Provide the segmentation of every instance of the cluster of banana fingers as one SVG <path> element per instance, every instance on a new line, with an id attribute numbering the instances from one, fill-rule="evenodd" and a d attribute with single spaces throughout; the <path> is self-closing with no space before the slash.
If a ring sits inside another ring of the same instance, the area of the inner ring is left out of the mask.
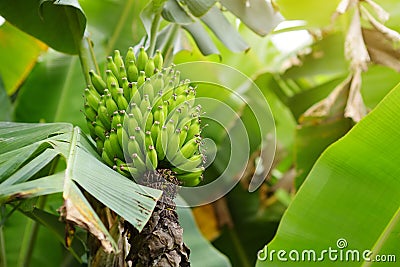
<path id="1" fill-rule="evenodd" d="M 92 84 L 85 89 L 85 100 L 84 111 L 91 136 L 96 141 L 97 149 L 106 163 L 121 174 L 138 179 L 147 171 L 152 171 L 158 169 L 169 169 L 173 171 L 177 179 L 185 186 L 194 186 L 200 183 L 202 179 L 204 157 L 200 150 L 201 138 L 201 128 L 200 124 L 201 106 L 194 104 L 196 91 L 191 85 L 189 80 L 180 80 L 180 71 L 175 71 L 173 66 L 163 69 L 163 57 L 158 50 L 151 59 L 142 46 L 136 56 L 131 46 L 123 60 L 119 50 L 115 51 L 113 57 L 107 57 L 105 79 L 93 71 L 89 71 Z"/>

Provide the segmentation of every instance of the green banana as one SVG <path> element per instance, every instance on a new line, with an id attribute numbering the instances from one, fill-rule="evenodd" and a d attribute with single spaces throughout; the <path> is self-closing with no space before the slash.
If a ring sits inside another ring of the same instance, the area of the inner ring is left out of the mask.
<path id="1" fill-rule="evenodd" d="M 94 109 L 97 110 L 99 103 L 101 100 L 100 95 L 98 95 L 97 91 L 94 90 L 96 89 L 89 89 L 94 87 L 91 86 L 90 87 L 85 89 L 85 100 L 88 105 Z"/>
<path id="2" fill-rule="evenodd" d="M 135 52 L 134 54 L 134 49 L 133 47 L 129 47 L 125 58 L 125 65 L 127 66 L 129 62 L 132 62 L 130 61 L 134 62 L 136 61 Z"/>
<path id="3" fill-rule="evenodd" d="M 111 125 L 110 120 L 110 116 L 106 107 L 103 103 L 100 103 L 97 111 L 98 117 L 100 121 L 105 128 L 109 129 Z"/>
<path id="4" fill-rule="evenodd" d="M 106 72 L 106 82 L 107 88 L 109 88 L 110 89 L 112 84 L 114 83 L 115 85 L 118 84 L 118 79 L 116 78 L 111 70 L 107 69 Z"/>
<path id="5" fill-rule="evenodd" d="M 111 56 L 107 57 L 107 62 L 106 66 L 107 70 L 110 70 L 115 77 L 119 77 L 119 72 L 118 68 L 114 62 Z"/>
<path id="6" fill-rule="evenodd" d="M 160 50 L 157 50 L 155 55 L 154 58 L 154 63 L 155 67 L 157 70 L 161 70 L 163 65 L 163 58 Z"/>
<path id="7" fill-rule="evenodd" d="M 132 82 L 137 81 L 139 73 L 139 72 L 136 65 L 135 65 L 134 61 L 130 61 L 127 66 L 127 76 L 129 81 Z"/>
<path id="8" fill-rule="evenodd" d="M 146 63 L 145 68 L 144 70 L 147 77 L 151 77 L 154 74 L 155 70 L 155 66 L 154 59 L 150 58 L 149 58 Z"/>
<path id="9" fill-rule="evenodd" d="M 137 141 L 136 140 L 135 136 L 130 136 L 129 138 L 127 147 L 129 155 L 131 155 L 135 153 L 141 156 L 142 156 L 142 152 L 140 147 Z"/>
<path id="10" fill-rule="evenodd" d="M 196 88 L 192 87 L 189 80 L 181 80 L 179 71 L 175 71 L 174 66 L 163 68 L 163 59 L 160 51 L 156 51 L 154 57 L 148 57 L 144 47 L 140 47 L 136 58 L 133 47 L 129 47 L 124 59 L 118 50 L 114 51 L 113 57 L 107 57 L 106 68 L 104 79 L 92 70 L 89 72 L 91 83 L 84 91 L 84 110 L 90 135 L 95 140 L 98 151 L 105 163 L 124 176 L 142 177 L 146 171 L 159 170 L 170 168 L 181 183 L 186 186 L 194 186 L 201 182 L 203 170 L 203 154 L 200 148 L 201 140 L 201 106 L 194 106 Z"/>
<path id="11" fill-rule="evenodd" d="M 176 174 L 176 177 L 182 182 L 184 186 L 194 186 L 198 184 L 202 181 L 202 174 L 204 171 L 204 167 L 201 167 L 197 168 L 192 170 L 194 171 L 182 174 Z"/>
<path id="12" fill-rule="evenodd" d="M 86 117 L 87 118 L 92 121 L 95 121 L 97 116 L 97 112 L 90 106 L 89 105 L 85 105 L 84 108 L 84 113 Z"/>
<path id="13" fill-rule="evenodd" d="M 115 63 L 115 64 L 119 70 L 122 67 L 124 67 L 124 63 L 123 59 L 120 54 L 120 51 L 118 50 L 114 50 L 114 55 L 113 59 Z"/>
<path id="14" fill-rule="evenodd" d="M 118 138 L 116 131 L 112 129 L 110 132 L 109 138 L 112 149 L 112 150 L 115 154 L 115 156 L 122 160 L 123 158 L 124 160 L 124 155 L 122 151 L 122 149 L 120 145 L 120 141 L 119 143 Z"/>
<path id="15" fill-rule="evenodd" d="M 148 56 L 146 52 L 144 47 L 143 46 L 139 48 L 139 51 L 137 61 L 137 66 L 139 71 L 144 71 L 145 69 L 146 64 L 148 60 Z"/>
<path id="16" fill-rule="evenodd" d="M 97 75 L 92 69 L 89 73 L 91 80 L 92 84 L 96 90 L 99 94 L 103 94 L 104 89 L 106 88 L 106 84 L 101 77 L 102 76 Z"/>

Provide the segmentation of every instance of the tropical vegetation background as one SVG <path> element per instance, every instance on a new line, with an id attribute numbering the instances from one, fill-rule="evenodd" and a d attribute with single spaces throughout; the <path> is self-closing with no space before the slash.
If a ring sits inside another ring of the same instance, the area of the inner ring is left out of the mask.
<path id="1" fill-rule="evenodd" d="M 102 73 L 106 57 L 118 49 L 124 53 L 131 45 L 160 49 L 168 64 L 201 61 L 219 62 L 240 70 L 254 81 L 266 98 L 274 116 L 277 140 L 275 156 L 271 171 L 263 169 L 264 158 L 260 158 L 262 136 L 257 131 L 257 123 L 247 104 L 233 102 L 231 94 L 204 90 L 203 95 L 221 100 L 233 107 L 250 132 L 255 133 L 250 140 L 250 159 L 238 185 L 222 199 L 205 206 L 178 209 L 185 240 L 191 249 L 192 266 L 276 266 L 290 263 L 257 261 L 257 252 L 268 244 L 268 249 L 314 249 L 318 251 L 336 246 L 337 239 L 346 239 L 348 249 L 371 250 L 374 255 L 395 255 L 400 262 L 400 201 L 400 123 L 400 89 L 397 85 L 400 81 L 400 4 L 395 0 L 303 0 L 229 0 L 173 0 L 161 1 L 109 0 L 105 1 L 77 0 L 38 1 L 4 0 L 0 2 L 1 25 L 0 30 L 0 121 L 0 164 L 0 266 L 87 266 L 92 259 L 87 257 L 89 246 L 87 231 L 98 237 L 111 237 L 101 244 L 108 251 L 116 250 L 118 244 L 112 240 L 113 231 L 105 226 L 89 202 L 98 201 L 128 220 L 147 221 L 150 215 L 128 201 L 132 197 L 141 201 L 150 209 L 154 208 L 154 200 L 135 193 L 140 186 L 128 181 L 102 163 L 93 148 L 82 112 L 84 88 L 88 82 L 88 69 L 94 69 Z M 204 135 L 215 140 L 218 150 L 216 160 L 205 172 L 206 182 L 218 176 L 230 158 L 229 141 L 222 128 L 206 127 Z M 81 210 L 75 216 L 85 222 L 78 225 L 74 237 L 60 218 L 58 210 L 67 200 Z M 261 187 L 253 193 L 248 192 L 249 179 L 253 174 L 267 178 Z M 258 103 L 249 87 L 240 89 L 249 103 Z M 361 261 L 347 262 L 345 266 L 367 266 L 383 263 Z M 150 196 L 159 197 L 160 191 L 146 191 Z M 319 262 L 317 266 L 331 266 L 333 262 Z M 228 118 L 233 129 L 238 122 L 233 118 Z M 309 266 L 308 262 L 297 262 L 298 266 Z M 215 106 L 209 113 L 219 112 Z M 133 224 L 140 230 L 144 225 Z"/>

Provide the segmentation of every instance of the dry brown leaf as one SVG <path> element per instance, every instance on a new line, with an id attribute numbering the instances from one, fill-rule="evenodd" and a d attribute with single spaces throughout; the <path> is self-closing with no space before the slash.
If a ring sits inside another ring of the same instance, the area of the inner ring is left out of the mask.
<path id="1" fill-rule="evenodd" d="M 382 22 L 386 22 L 389 18 L 389 13 L 385 11 L 382 7 L 373 1 L 371 0 L 364 0 L 373 10 L 377 16 L 380 21 Z"/>
<path id="2" fill-rule="evenodd" d="M 352 81 L 351 82 L 349 94 L 345 110 L 345 117 L 350 118 L 354 121 L 358 122 L 367 114 L 367 110 L 366 108 L 360 91 L 362 82 L 361 74 L 361 70 L 359 69 L 353 73 Z"/>
<path id="3" fill-rule="evenodd" d="M 400 49 L 396 48 L 396 46 L 391 41 L 387 39 L 387 35 L 381 32 L 376 30 L 363 29 L 363 34 L 367 47 L 369 53 L 373 62 L 377 64 L 381 64 L 382 65 L 387 66 L 399 72 L 400 72 Z"/>
<path id="4" fill-rule="evenodd" d="M 64 190 L 64 204 L 60 210 L 60 215 L 66 222 L 80 227 L 87 230 L 92 234 L 100 241 L 103 248 L 107 253 L 116 252 L 113 247 L 112 243 L 103 232 L 108 230 L 102 228 L 97 222 L 101 222 L 98 217 L 93 211 L 86 209 L 91 206 L 88 202 L 84 203 L 84 197 L 78 190 L 75 185 L 71 185 L 66 192 Z"/>
<path id="5" fill-rule="evenodd" d="M 308 109 L 299 119 L 300 124 L 304 125 L 311 124 L 319 124 L 325 119 L 335 114 L 338 116 L 342 116 L 345 105 L 347 101 L 347 97 L 349 92 L 352 78 L 352 75 L 350 75 L 330 93 L 328 97 L 315 104 Z"/>
<path id="6" fill-rule="evenodd" d="M 345 45 L 345 52 L 346 56 L 350 61 L 351 68 L 354 70 L 360 69 L 364 71 L 368 70 L 368 65 L 370 58 L 366 47 L 364 41 L 361 28 L 360 14 L 357 6 L 354 14 L 346 36 Z"/>

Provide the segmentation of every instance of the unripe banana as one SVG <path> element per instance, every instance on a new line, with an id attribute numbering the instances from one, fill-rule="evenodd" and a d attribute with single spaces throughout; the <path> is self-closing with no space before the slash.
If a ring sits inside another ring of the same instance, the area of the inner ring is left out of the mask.
<path id="1" fill-rule="evenodd" d="M 106 69 L 106 82 L 107 88 L 109 88 L 110 89 L 112 84 L 114 83 L 116 85 L 118 84 L 118 80 L 114 75 L 112 71 L 108 69 L 107 71 Z"/>
<path id="2" fill-rule="evenodd" d="M 111 95 L 112 94 L 108 94 L 104 97 L 106 97 L 105 102 L 108 114 L 113 114 L 113 112 L 118 110 L 118 107 Z"/>
<path id="3" fill-rule="evenodd" d="M 129 136 L 134 135 L 135 131 L 135 127 L 136 128 L 139 126 L 137 120 L 133 114 L 131 113 L 129 113 L 126 121 L 125 124 L 127 124 L 127 128 Z"/>
<path id="4" fill-rule="evenodd" d="M 104 127 L 98 124 L 95 124 L 94 127 L 94 131 L 97 136 L 103 141 L 105 141 L 105 131 Z"/>
<path id="5" fill-rule="evenodd" d="M 141 158 L 142 157 L 139 157 L 137 153 L 133 153 L 132 156 L 133 161 L 134 165 L 134 166 L 138 171 L 140 173 L 144 173 L 147 169 L 145 164 Z"/>
<path id="6" fill-rule="evenodd" d="M 127 66 L 127 76 L 129 81 L 132 82 L 137 81 L 139 73 L 139 72 L 136 65 L 135 65 L 134 61 L 130 61 Z"/>
<path id="7" fill-rule="evenodd" d="M 179 145 L 179 138 L 180 130 L 178 129 L 171 135 L 169 135 L 169 138 L 168 147 L 166 151 L 166 156 L 169 161 L 170 161 L 173 165 L 174 163 L 172 159 L 176 156 L 177 151 L 178 153 Z M 167 125 L 167 129 L 168 131 L 168 127 Z"/>
<path id="8" fill-rule="evenodd" d="M 153 103 L 154 95 L 154 90 L 150 79 L 148 78 L 146 78 L 145 83 L 143 85 L 143 95 L 148 95 L 149 104 L 151 105 L 152 101 Z"/>
<path id="9" fill-rule="evenodd" d="M 147 151 L 148 155 L 149 160 L 150 159 L 153 169 L 156 169 L 158 164 L 157 155 L 157 153 L 154 147 L 155 146 L 149 146 Z"/>
<path id="10" fill-rule="evenodd" d="M 204 167 L 200 167 L 195 169 L 194 168 L 193 172 L 186 173 L 182 174 L 177 174 L 176 177 L 182 182 L 184 186 L 194 186 L 198 184 L 202 181 L 202 174 L 204 171 Z"/>
<path id="11" fill-rule="evenodd" d="M 146 52 L 144 47 L 143 46 L 139 48 L 139 51 L 137 61 L 137 66 L 139 71 L 144 71 L 145 69 L 146 64 L 148 60 L 148 56 Z"/>
<path id="12" fill-rule="evenodd" d="M 189 158 L 193 156 L 196 151 L 198 151 L 200 141 L 198 138 L 194 138 L 190 140 L 179 150 L 184 158 Z M 174 161 L 174 158 L 173 159 Z"/>
<path id="13" fill-rule="evenodd" d="M 115 78 L 119 77 L 119 72 L 118 68 L 114 62 L 111 56 L 109 56 L 108 58 L 107 56 L 107 61 L 106 68 L 111 71 L 114 76 L 115 76 Z"/>
<path id="14" fill-rule="evenodd" d="M 93 85 L 96 90 L 100 95 L 103 94 L 105 87 L 106 89 L 106 84 L 101 77 L 101 76 L 98 75 L 92 70 L 90 71 L 89 72 L 91 80 L 91 81 Z"/>
<path id="15" fill-rule="evenodd" d="M 98 113 L 98 118 L 102 124 L 105 128 L 109 129 L 111 125 L 110 120 L 110 116 L 106 107 L 103 103 L 100 103 L 98 108 L 97 115 Z"/>
<path id="16" fill-rule="evenodd" d="M 131 94 L 130 92 L 131 98 L 133 103 L 140 103 L 141 101 L 141 96 L 139 92 L 137 87 L 137 83 L 135 82 L 131 83 L 129 85 L 131 89 Z"/>
<path id="17" fill-rule="evenodd" d="M 197 134 L 198 136 L 200 132 L 200 124 L 197 119 L 193 120 L 190 126 L 187 134 L 186 141 L 190 141 L 189 140 L 194 138 Z"/>
<path id="18" fill-rule="evenodd" d="M 112 129 L 110 133 L 110 134 L 109 138 L 112 149 L 115 154 L 115 156 L 122 160 L 123 158 L 124 160 L 124 155 L 122 151 L 122 149 L 120 145 L 120 142 L 118 141 L 118 137 L 116 132 Z"/>
<path id="19" fill-rule="evenodd" d="M 120 110 L 124 110 L 128 107 L 128 103 L 126 99 L 123 94 L 123 89 L 119 89 L 118 92 L 118 94 L 116 100 L 117 105 Z"/>
<path id="20" fill-rule="evenodd" d="M 154 58 L 154 64 L 156 69 L 161 70 L 163 65 L 163 58 L 160 50 L 157 50 L 155 55 Z"/>
<path id="21" fill-rule="evenodd" d="M 101 155 L 103 160 L 110 166 L 113 166 L 114 164 L 114 163 L 109 157 L 106 151 L 104 150 L 103 150 Z"/>
<path id="22" fill-rule="evenodd" d="M 185 186 L 198 184 L 202 179 L 203 152 L 199 149 L 201 129 L 200 125 L 201 107 L 194 107 L 195 89 L 191 87 L 188 80 L 180 81 L 180 72 L 174 70 L 174 66 L 163 68 L 163 61 L 161 52 L 157 51 L 153 58 L 149 58 L 143 47 L 141 47 L 136 58 L 133 47 L 129 49 L 124 60 L 118 50 L 114 51 L 114 56 L 107 58 L 105 78 L 103 79 L 93 71 L 90 71 L 90 76 L 93 86 L 89 85 L 85 92 L 85 104 L 84 109 L 90 134 L 95 141 L 99 152 L 106 163 L 124 176 L 141 177 L 145 171 L 169 168 L 176 172 L 176 176 Z M 125 145 L 126 151 L 122 150 Z"/>
<path id="23" fill-rule="evenodd" d="M 141 156 L 142 158 L 142 154 L 143 154 L 139 145 L 137 141 L 136 140 L 135 136 L 130 136 L 128 142 L 127 148 L 129 153 L 129 155 L 131 155 L 135 153 Z"/>
<path id="24" fill-rule="evenodd" d="M 183 163 L 179 165 L 172 169 L 174 171 L 178 173 L 179 174 L 183 174 L 187 172 L 191 172 L 196 168 L 203 163 L 203 155 L 199 154 L 197 155 L 195 155 L 190 158 Z"/>
<path id="25" fill-rule="evenodd" d="M 139 75 L 137 79 L 137 85 L 139 89 L 144 83 L 146 78 L 146 75 L 144 71 L 141 71 L 140 70 Z M 141 95 L 142 96 L 143 96 L 142 92 Z"/>
<path id="26" fill-rule="evenodd" d="M 90 106 L 89 105 L 85 105 L 84 107 L 84 111 L 85 115 L 89 120 L 94 121 L 96 120 L 97 112 Z"/>
<path id="27" fill-rule="evenodd" d="M 121 79 L 126 78 L 127 78 L 127 74 L 126 70 L 124 66 L 120 66 L 119 69 L 119 76 L 118 78 L 119 84 L 122 88 L 123 84 L 123 80 Z"/>
<path id="28" fill-rule="evenodd" d="M 104 147 L 104 143 L 103 140 L 102 140 L 98 137 L 96 137 L 95 140 L 96 141 L 96 145 L 98 153 L 102 154 L 100 153 L 102 152 Z"/>
<path id="29" fill-rule="evenodd" d="M 120 51 L 118 50 L 114 50 L 114 57 L 113 57 L 115 65 L 116 65 L 119 70 L 122 67 L 124 67 L 124 62 L 120 54 Z"/>
<path id="30" fill-rule="evenodd" d="M 136 61 L 135 52 L 134 54 L 134 49 L 133 47 L 129 47 L 125 58 L 125 65 L 127 66 L 129 62 L 132 62 L 130 61 L 134 62 Z"/>
<path id="31" fill-rule="evenodd" d="M 100 95 L 93 88 L 93 86 L 90 86 L 90 87 L 85 89 L 85 97 L 86 103 L 94 109 L 97 110 L 99 102 L 101 101 Z"/>
<path id="32" fill-rule="evenodd" d="M 116 129 L 118 124 L 122 124 L 123 123 L 123 119 L 121 119 L 121 116 L 119 112 L 117 111 L 115 111 L 112 116 L 112 118 L 111 127 Z"/>
<path id="33" fill-rule="evenodd" d="M 89 130 L 89 132 L 92 138 L 94 139 L 98 138 L 97 137 L 94 126 L 94 122 L 87 118 L 86 117 L 87 127 Z"/>
<path id="34" fill-rule="evenodd" d="M 155 68 L 154 59 L 150 58 L 151 59 L 148 59 L 146 63 L 145 68 L 144 70 L 147 77 L 151 77 L 154 73 L 155 72 Z"/>
<path id="35" fill-rule="evenodd" d="M 160 122 L 156 120 L 157 121 L 154 121 L 153 125 L 152 125 L 150 130 L 152 139 L 154 144 L 156 144 L 157 138 L 160 131 Z"/>
<path id="36" fill-rule="evenodd" d="M 167 128 L 166 126 L 162 126 L 157 138 L 156 143 L 156 149 L 157 155 L 159 160 L 163 160 L 165 157 L 165 152 L 167 148 L 168 141 Z"/>

